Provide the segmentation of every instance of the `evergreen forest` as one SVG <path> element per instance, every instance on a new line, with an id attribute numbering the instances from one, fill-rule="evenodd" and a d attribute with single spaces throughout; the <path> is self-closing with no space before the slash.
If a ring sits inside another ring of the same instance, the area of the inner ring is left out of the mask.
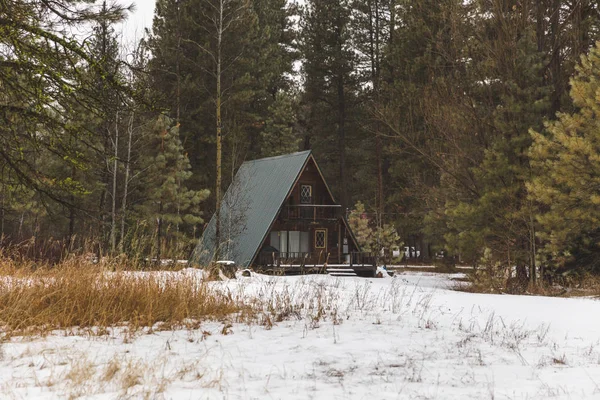
<path id="1" fill-rule="evenodd" d="M 187 0 L 157 0 L 152 25 L 133 46 L 123 46 L 117 28 L 135 9 L 134 3 L 82 0 L 0 0 L 0 234 L 2 247 L 17 246 L 30 257 L 50 259 L 76 254 L 187 259 L 237 170 L 244 161 L 311 149 L 337 199 L 349 216 L 358 209 L 366 231 L 418 248 L 422 262 L 431 262 L 442 252 L 455 262 L 484 267 L 496 272 L 514 268 L 518 276 L 533 282 L 546 275 L 575 271 L 600 273 L 600 41 L 600 3 L 590 0 Z"/>

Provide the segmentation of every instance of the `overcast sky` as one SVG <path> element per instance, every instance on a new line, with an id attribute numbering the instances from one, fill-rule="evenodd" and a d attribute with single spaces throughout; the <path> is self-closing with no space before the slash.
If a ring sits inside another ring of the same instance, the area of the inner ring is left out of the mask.
<path id="1" fill-rule="evenodd" d="M 123 40 L 127 43 L 132 43 L 139 40 L 143 34 L 144 28 L 151 28 L 155 4 L 155 0 L 119 0 L 120 4 L 128 5 L 132 3 L 135 5 L 135 10 L 133 13 L 129 13 L 127 20 L 119 27 L 123 34 Z"/>

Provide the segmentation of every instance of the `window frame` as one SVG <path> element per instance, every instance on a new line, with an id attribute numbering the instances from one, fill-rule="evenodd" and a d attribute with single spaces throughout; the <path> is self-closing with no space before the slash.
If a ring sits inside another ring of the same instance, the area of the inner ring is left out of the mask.
<path id="1" fill-rule="evenodd" d="M 314 248 L 319 250 L 328 248 L 327 247 L 327 240 L 328 230 L 325 228 L 314 229 Z M 317 245 L 317 235 L 319 234 L 322 233 L 323 235 L 323 246 L 321 246 L 321 247 Z"/>
<path id="2" fill-rule="evenodd" d="M 312 204 L 313 194 L 313 186 L 310 184 L 301 184 L 300 187 L 300 191 L 299 195 L 300 199 L 300 204 Z M 308 188 L 309 191 L 308 202 L 302 201 L 307 197 L 303 195 L 304 188 Z"/>

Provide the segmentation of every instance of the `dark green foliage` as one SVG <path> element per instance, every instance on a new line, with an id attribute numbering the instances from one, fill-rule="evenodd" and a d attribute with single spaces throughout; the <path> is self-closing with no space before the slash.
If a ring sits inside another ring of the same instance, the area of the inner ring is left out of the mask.
<path id="1" fill-rule="evenodd" d="M 244 160 L 255 158 L 263 152 L 261 138 L 268 125 L 275 123 L 293 124 L 293 109 L 284 117 L 282 106 L 275 104 L 280 91 L 289 89 L 291 84 L 287 76 L 292 70 L 293 53 L 290 46 L 293 38 L 289 18 L 292 11 L 283 0 L 265 0 L 254 2 L 242 0 L 224 0 L 226 28 L 222 40 L 223 64 L 222 68 L 224 160 L 224 177 L 228 177 Z M 154 93 L 158 105 L 168 111 L 171 118 L 180 123 L 180 132 L 194 172 L 192 180 L 194 187 L 213 187 L 215 178 L 215 137 L 216 49 L 215 11 L 221 0 L 169 1 L 158 0 L 152 35 L 147 44 L 153 55 L 149 65 Z"/>
<path id="2" fill-rule="evenodd" d="M 157 243 L 154 254 L 160 258 L 161 251 L 168 245 L 176 248 L 180 245 L 188 245 L 191 243 L 177 243 L 187 236 L 194 238 L 194 228 L 203 221 L 200 215 L 200 203 L 210 195 L 208 190 L 195 191 L 187 188 L 186 183 L 192 176 L 190 162 L 184 151 L 179 135 L 179 125 L 171 126 L 172 122 L 166 117 L 161 116 L 150 126 L 148 135 L 147 154 L 141 161 L 140 165 L 144 175 L 140 183 L 142 193 L 140 199 L 135 208 L 138 223 L 144 224 L 150 228 L 150 232 L 156 232 Z"/>
<path id="3" fill-rule="evenodd" d="M 28 234 L 60 237 L 65 234 L 65 211 L 80 208 L 75 200 L 89 193 L 89 183 L 81 178 L 93 162 L 83 148 L 90 149 L 88 137 L 93 131 L 87 122 L 102 118 L 98 110 L 103 100 L 97 96 L 98 90 L 88 86 L 88 75 L 93 72 L 113 93 L 122 93 L 126 90 L 106 65 L 93 57 L 90 50 L 74 32 L 87 24 L 105 24 L 123 19 L 124 8 L 118 7 L 106 7 L 99 13 L 80 2 L 56 1 L 51 9 L 44 1 L 21 2 L 8 0 L 0 3 L 0 116 L 0 162 L 2 171 L 3 197 L 2 217 L 7 224 L 3 233 L 11 240 L 22 239 L 23 227 L 29 225 L 37 227 Z M 22 204 L 12 202 L 23 195 L 37 212 L 27 213 L 20 211 Z M 87 114 L 87 121 L 81 121 L 82 112 Z M 18 228 L 13 224 L 18 219 Z"/>
<path id="4" fill-rule="evenodd" d="M 338 201 L 346 207 L 361 201 L 372 224 L 370 232 L 399 233 L 406 245 L 418 247 L 425 258 L 442 248 L 464 262 L 484 265 L 500 280 L 516 266 L 520 281 L 535 276 L 536 267 L 597 266 L 596 142 L 594 138 L 596 50 L 584 60 L 571 84 L 569 80 L 581 54 L 587 53 L 600 33 L 599 5 L 592 1 L 504 0 L 307 0 L 301 7 L 282 0 L 157 0 L 152 32 L 126 66 L 112 25 L 123 18 L 125 9 L 112 6 L 91 9 L 86 1 L 0 1 L 0 229 L 6 240 L 19 241 L 32 237 L 64 239 L 72 250 L 87 241 L 98 255 L 139 247 L 161 257 L 167 242 L 185 245 L 202 231 L 201 219 L 215 209 L 217 98 L 221 103 L 223 191 L 242 161 L 312 148 Z M 90 30 L 87 39 L 72 33 L 78 29 Z M 135 235 L 147 236 L 151 242 L 141 245 Z M 219 64 L 222 91 L 217 90 Z M 222 8 L 223 30 L 217 18 Z"/>
<path id="5" fill-rule="evenodd" d="M 303 61 L 303 73 L 305 80 L 304 95 L 302 101 L 307 107 L 305 147 L 313 149 L 325 172 L 326 179 L 333 183 L 333 189 L 343 207 L 350 206 L 348 189 L 350 176 L 348 169 L 348 159 L 347 150 L 356 134 L 355 108 L 358 82 L 353 73 L 356 67 L 356 58 L 351 40 L 351 11 L 348 1 L 332 0 L 306 1 L 301 20 L 301 41 L 300 45 Z"/>
<path id="6" fill-rule="evenodd" d="M 260 141 L 261 157 L 266 157 L 292 153 L 299 150 L 300 137 L 295 132 L 297 100 L 295 96 L 286 92 L 278 92 L 274 101 L 269 108 L 270 117 L 267 118 L 264 128 L 260 134 Z"/>
<path id="7" fill-rule="evenodd" d="M 400 3 L 398 20 L 402 21 L 386 59 L 388 77 L 384 78 L 387 103 L 380 107 L 380 117 L 397 139 L 389 147 L 397 156 L 397 165 L 390 170 L 400 187 L 391 190 L 402 210 L 408 211 L 398 225 L 410 228 L 414 234 L 424 231 L 431 241 L 450 250 L 466 262 L 477 264 L 484 255 L 487 262 L 510 268 L 516 266 L 520 275 L 535 271 L 538 241 L 536 217 L 540 210 L 527 198 L 525 186 L 533 174 L 529 164 L 528 150 L 531 144 L 528 128 L 540 129 L 545 118 L 552 116 L 553 99 L 562 98 L 560 82 L 566 77 L 572 58 L 556 67 L 552 61 L 560 41 L 558 28 L 569 31 L 564 24 L 554 25 L 552 17 L 563 12 L 545 3 L 533 1 L 518 3 L 499 1 L 483 2 L 423 1 Z M 557 31 L 551 40 L 544 41 L 547 31 Z M 580 13 L 577 6 L 571 12 Z"/>
<path id="8" fill-rule="evenodd" d="M 559 267 L 568 264 L 598 270 L 597 248 L 600 198 L 598 194 L 600 171 L 599 159 L 600 145 L 597 120 L 600 110 L 597 100 L 600 74 L 600 43 L 587 56 L 583 57 L 575 75 L 571 81 L 571 97 L 577 110 L 573 113 L 559 113 L 557 120 L 547 123 L 542 133 L 531 131 L 534 143 L 530 150 L 530 154 L 536 173 L 529 185 L 530 199 L 543 206 L 542 211 L 537 217 L 541 225 L 539 236 L 544 240 L 545 246 L 541 253 L 552 261 L 550 266 Z"/>

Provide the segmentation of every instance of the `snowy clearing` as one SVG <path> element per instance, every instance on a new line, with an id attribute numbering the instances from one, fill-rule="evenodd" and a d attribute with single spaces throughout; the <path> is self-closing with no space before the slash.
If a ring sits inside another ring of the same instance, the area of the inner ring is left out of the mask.
<path id="1" fill-rule="evenodd" d="M 127 398 L 174 399 L 583 399 L 600 398 L 600 302 L 594 299 L 472 294 L 449 290 L 454 284 L 447 275 L 424 272 L 403 272 L 393 278 L 373 279 L 322 276 L 270 277 L 258 275 L 212 284 L 234 296 L 258 300 L 266 309 L 277 310 L 258 324 L 245 324 L 228 321 L 202 323 L 198 328 L 173 331 L 152 330 L 132 335 L 124 329 L 114 329 L 104 336 L 57 332 L 45 338 L 12 338 L 0 344 L 0 399 L 48 399 L 71 398 L 106 399 Z"/>

